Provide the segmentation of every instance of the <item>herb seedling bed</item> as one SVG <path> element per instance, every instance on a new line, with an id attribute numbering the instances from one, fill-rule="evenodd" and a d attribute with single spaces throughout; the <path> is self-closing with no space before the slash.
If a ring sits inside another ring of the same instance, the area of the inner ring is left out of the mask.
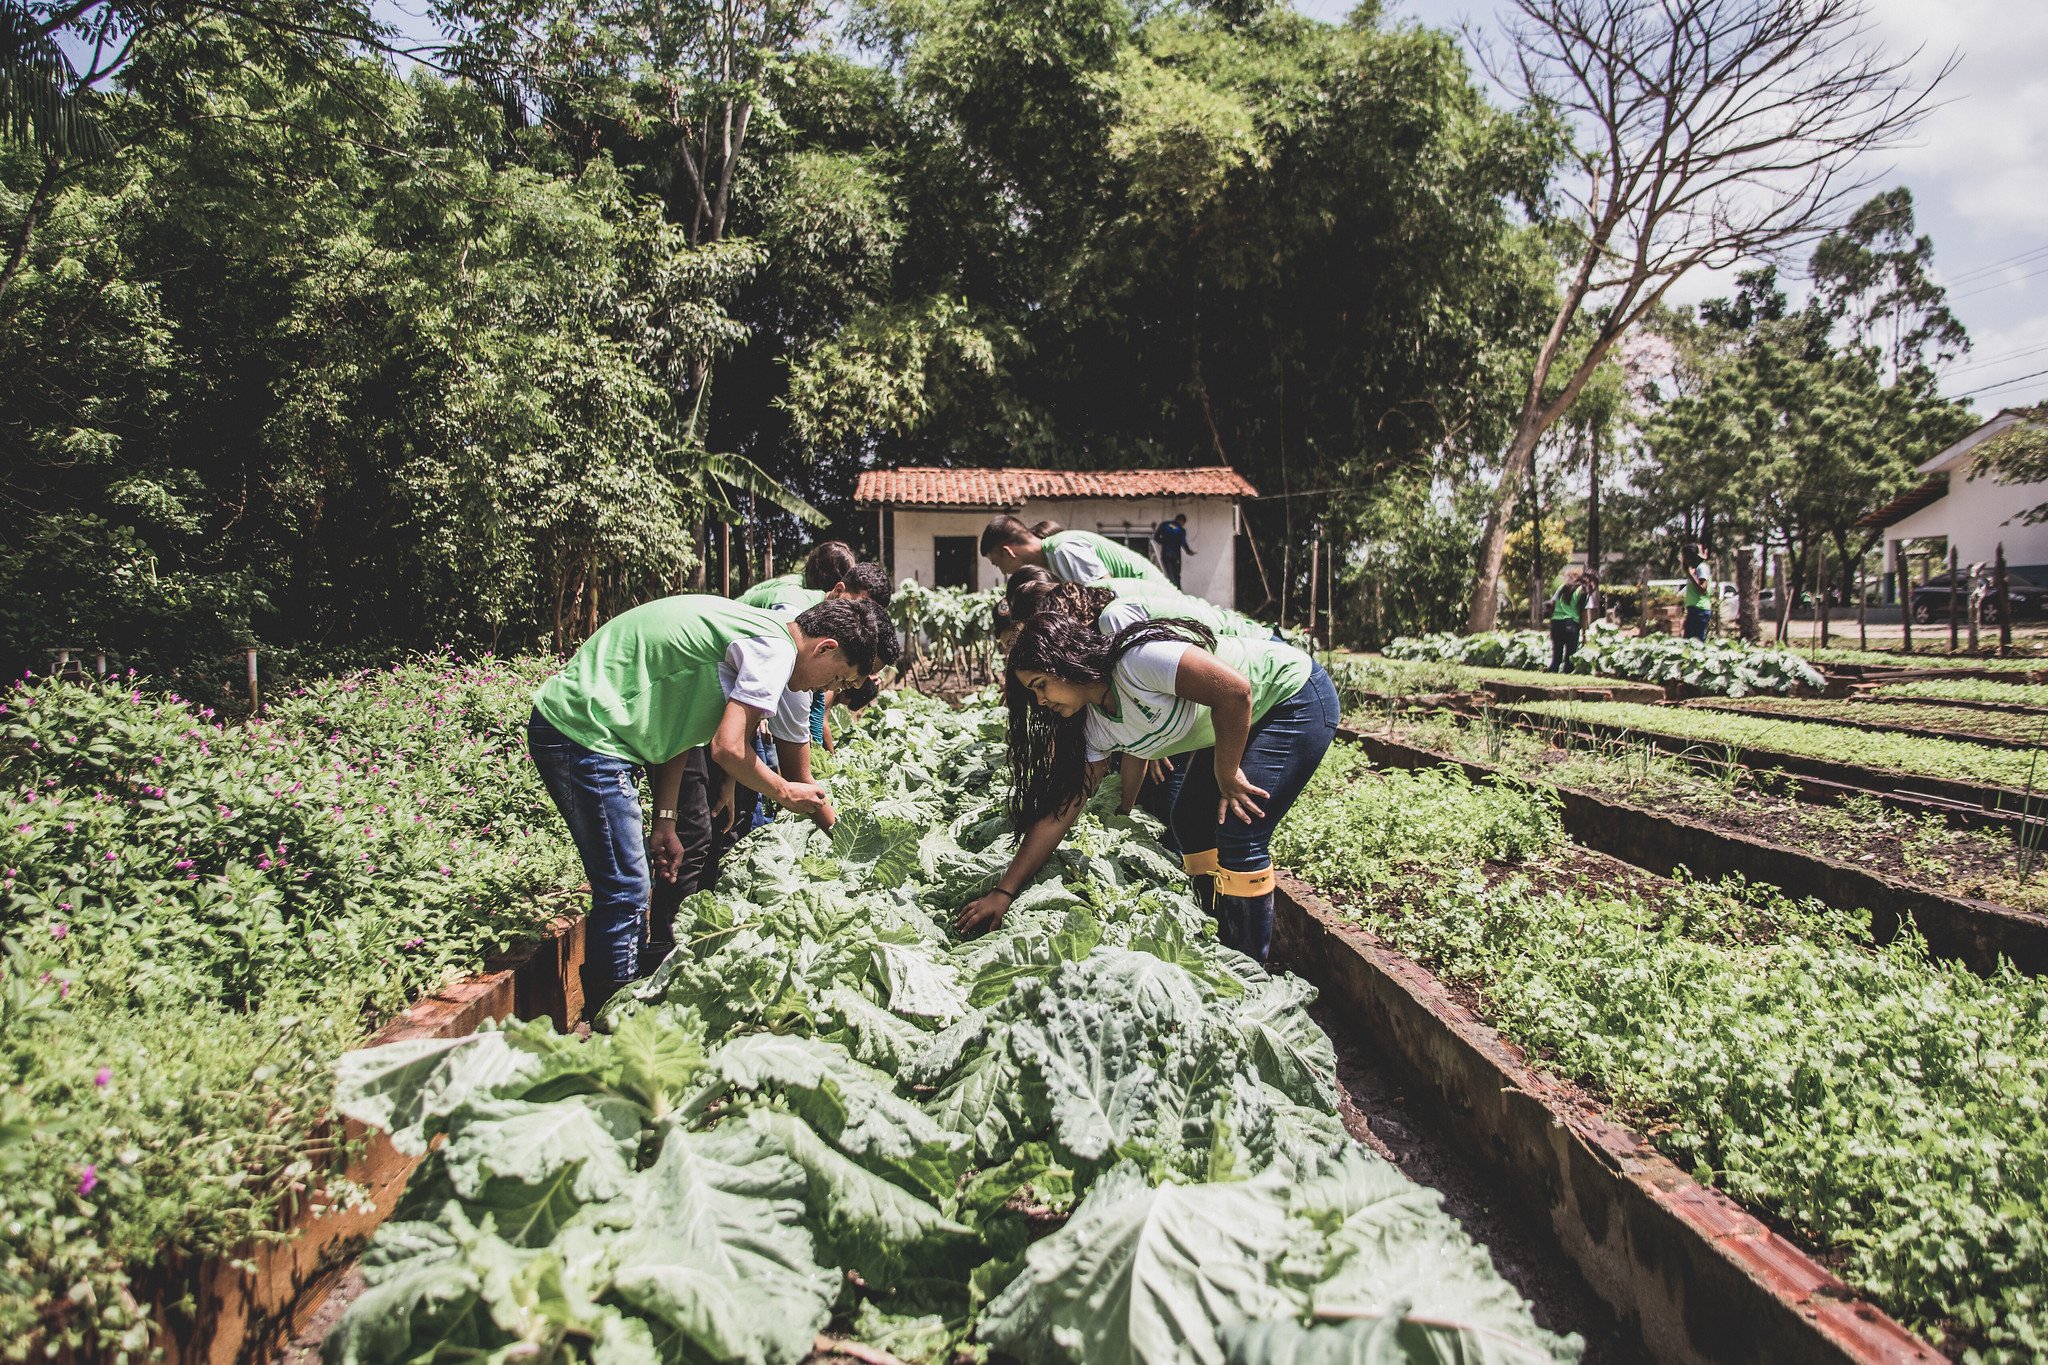
<path id="1" fill-rule="evenodd" d="M 1548 786 L 1558 797 L 1564 831 L 1580 845 L 1662 876 L 1682 866 L 1701 879 L 1738 875 L 1777 886 L 1791 896 L 1813 896 L 1836 908 L 1870 910 L 1874 938 L 1889 943 L 1908 919 L 1917 926 L 1933 955 L 1959 961 L 1979 972 L 1989 972 L 2002 956 L 2028 975 L 2048 975 L 2048 917 L 1989 902 L 1946 895 L 1845 861 L 1695 820 L 1683 820 L 1572 788 Z M 1451 764 L 1477 782 L 1503 777 L 1498 769 L 1385 736 L 1343 727 L 1340 737 L 1361 747 L 1379 766 L 1415 769 Z"/>
<path id="2" fill-rule="evenodd" d="M 1732 751 L 1741 765 L 1754 770 L 1777 770 L 1871 793 L 1911 797 L 1931 807 L 1973 810 L 2007 821 L 2039 821 L 2045 798 L 2013 787 L 1839 761 L 1678 733 L 1686 713 L 1676 708 L 1668 728 L 1652 729 L 1620 720 L 1544 711 L 1522 707 L 1509 719 L 1535 732 L 1644 743 L 1678 754 Z M 1944 740 L 1960 747 L 1964 741 Z"/>
<path id="3" fill-rule="evenodd" d="M 1637 1322 L 1653 1357 L 1674 1362 L 1934 1362 L 1943 1357 L 1789 1242 L 1721 1194 L 1698 1184 L 1585 1093 L 1538 1070 L 1428 971 L 1351 924 L 1331 904 L 1294 877 L 1280 877 L 1276 947 L 1288 966 L 1341 1004 L 1354 1027 L 1380 1040 L 1384 1055 L 1459 1119 L 1468 1149 L 1541 1210 L 1589 1281 L 1623 1316 Z"/>
<path id="4" fill-rule="evenodd" d="M 1845 728 L 1878 735 L 1899 735 L 1925 739 L 1961 741 L 1988 747 L 2025 751 L 2039 746 L 2033 732 L 2041 729 L 2039 722 L 2003 723 L 1985 718 L 1972 728 L 1969 715 L 1945 715 L 1927 706 L 1894 708 L 1892 703 L 1878 700 L 1824 700 L 1817 706 L 1804 705 L 1804 700 L 1748 699 L 1738 702 L 1710 698 L 1687 701 L 1687 708 L 1773 720 L 1795 720 L 1801 723 Z M 1908 718 L 1900 711 L 1917 713 Z"/>

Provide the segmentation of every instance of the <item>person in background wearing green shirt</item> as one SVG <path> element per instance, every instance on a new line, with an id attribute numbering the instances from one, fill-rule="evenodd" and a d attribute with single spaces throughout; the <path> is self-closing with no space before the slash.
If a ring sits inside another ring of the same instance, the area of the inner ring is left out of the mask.
<path id="1" fill-rule="evenodd" d="M 652 873 L 673 881 L 684 859 L 676 809 L 685 753 L 708 743 L 711 760 L 735 780 L 828 828 L 836 817 L 822 786 L 786 781 L 762 763 L 749 742 L 757 725 L 776 711 L 790 688 L 849 687 L 870 673 L 889 627 L 873 604 L 849 599 L 822 603 L 791 619 L 715 596 L 677 595 L 634 608 L 607 621 L 536 694 L 526 733 L 529 752 L 578 849 L 592 892 L 585 1005 L 592 1015 L 619 985 L 642 974 Z M 636 777 L 643 768 L 651 777 L 655 817 L 651 835 L 643 829 Z"/>
<path id="2" fill-rule="evenodd" d="M 1683 594 L 1685 614 L 1683 632 L 1685 638 L 1703 641 L 1707 638 L 1713 602 L 1711 577 L 1708 568 L 1705 546 L 1696 543 L 1684 547 L 1685 579 Z"/>
<path id="3" fill-rule="evenodd" d="M 1186 868 L 1218 919 L 1221 941 L 1263 963 L 1269 951 L 1273 918 L 1272 831 L 1302 791 L 1335 737 L 1341 710 L 1330 677 L 1310 656 L 1280 641 L 1218 638 L 1194 621 L 1142 620 L 1106 639 L 1098 630 L 1059 611 L 1045 611 L 1027 621 L 1008 658 L 1004 686 L 1009 711 L 1010 823 L 1020 837 L 1019 849 L 993 889 L 958 912 L 954 926 L 962 935 L 993 929 L 1063 841 L 1114 754 L 1143 762 L 1186 753 L 1189 768 L 1169 816 Z M 1129 811 L 1137 792 L 1126 790 L 1123 809 Z"/>
<path id="4" fill-rule="evenodd" d="M 979 541 L 979 551 L 1005 578 L 1029 564 L 1044 568 L 1063 581 L 1093 585 L 1109 578 L 1151 579 L 1170 587 L 1164 571 L 1147 557 L 1107 537 L 1086 531 L 1063 530 L 1042 538 L 1014 516 L 998 515 L 987 522 Z"/>
<path id="5" fill-rule="evenodd" d="M 1592 575 L 1574 564 L 1567 569 L 1554 596 L 1550 625 L 1552 648 L 1551 673 L 1566 672 L 1570 660 L 1579 647 L 1586 609 L 1590 600 L 1593 580 Z"/>
<path id="6" fill-rule="evenodd" d="M 745 590 L 737 600 L 749 606 L 774 607 L 800 603 L 800 608 L 815 605 L 837 586 L 841 585 L 858 561 L 851 547 L 841 541 L 825 541 L 812 548 L 807 554 L 799 572 L 766 579 Z"/>

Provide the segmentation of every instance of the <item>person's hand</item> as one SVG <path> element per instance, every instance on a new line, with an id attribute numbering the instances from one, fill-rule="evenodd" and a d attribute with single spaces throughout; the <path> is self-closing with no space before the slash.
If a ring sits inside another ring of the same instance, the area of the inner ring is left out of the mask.
<path id="1" fill-rule="evenodd" d="M 1269 797 L 1268 791 L 1251 784 L 1246 778 L 1241 768 L 1237 768 L 1227 777 L 1219 773 L 1217 779 L 1220 796 L 1217 820 L 1220 825 L 1233 817 L 1247 823 L 1263 815 L 1263 808 L 1252 799 Z"/>
<path id="2" fill-rule="evenodd" d="M 783 807 L 812 820 L 822 828 L 829 829 L 837 818 L 824 787 L 815 783 L 784 783 L 784 789 L 777 799 Z"/>
<path id="3" fill-rule="evenodd" d="M 649 860 L 652 871 L 666 882 L 673 883 L 677 880 L 684 856 L 684 846 L 674 826 L 665 822 L 657 824 L 649 841 Z"/>
<path id="4" fill-rule="evenodd" d="M 959 911 L 954 920 L 954 931 L 962 937 L 974 937 L 999 927 L 1014 898 L 1013 894 L 1000 887 L 972 902 Z"/>
<path id="5" fill-rule="evenodd" d="M 728 781 L 724 785 L 720 798 L 711 811 L 712 826 L 720 831 L 729 830 L 737 817 L 736 806 L 737 783 Z"/>

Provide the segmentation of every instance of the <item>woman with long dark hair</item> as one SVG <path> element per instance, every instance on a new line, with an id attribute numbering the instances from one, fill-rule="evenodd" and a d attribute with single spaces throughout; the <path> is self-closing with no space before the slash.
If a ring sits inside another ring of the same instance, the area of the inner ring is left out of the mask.
<path id="1" fill-rule="evenodd" d="M 1021 837 L 1017 853 L 994 889 L 964 908 L 955 919 L 959 933 L 976 933 L 999 924 L 1011 902 L 1062 843 L 1114 753 L 1148 760 L 1188 754 L 1186 777 L 1169 814 L 1185 863 L 1205 904 L 1213 905 L 1223 942 L 1262 961 L 1269 951 L 1273 911 L 1270 837 L 1333 741 L 1340 709 L 1330 678 L 1308 655 L 1280 641 L 1218 638 L 1197 622 L 1173 619 L 1140 621 L 1106 639 L 1097 629 L 1057 611 L 1037 614 L 1024 625 L 1009 655 L 1004 687 L 1009 714 L 1010 820 Z"/>
<path id="2" fill-rule="evenodd" d="M 1006 652 L 1024 623 L 1043 610 L 1056 609 L 1109 635 L 1142 620 L 1174 618 L 1196 621 L 1218 637 L 1272 638 L 1270 628 L 1244 615 L 1186 595 L 1173 588 L 1144 580 L 1110 579 L 1090 585 L 1061 580 L 1045 568 L 1027 565 L 1008 575 L 1004 596 L 994 605 L 992 628 L 999 644 Z"/>

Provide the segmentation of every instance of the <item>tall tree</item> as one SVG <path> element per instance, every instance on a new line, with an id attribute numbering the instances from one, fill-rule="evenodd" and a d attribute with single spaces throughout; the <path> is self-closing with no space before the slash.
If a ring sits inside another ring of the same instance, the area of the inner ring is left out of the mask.
<path id="1" fill-rule="evenodd" d="M 1859 158 L 1896 142 L 1925 111 L 1930 88 L 1909 85 L 1905 65 L 1868 44 L 1863 0 L 1513 0 L 1509 52 L 1495 75 L 1528 104 L 1561 119 L 1570 130 L 1578 177 L 1558 187 L 1560 209 L 1550 221 L 1567 265 L 1553 320 L 1535 354 L 1482 541 L 1466 623 L 1475 630 L 1492 627 L 1505 537 L 1538 440 L 1566 412 L 1609 351 L 1687 271 L 1767 256 L 1831 227 L 1860 188 Z M 1558 365 L 1583 309 L 1590 313 L 1591 340 L 1575 365 Z"/>
<path id="2" fill-rule="evenodd" d="M 1916 366 L 1934 366 L 1963 354 L 1971 344 L 1963 324 L 1948 307 L 1945 288 L 1930 277 L 1934 246 L 1930 237 L 1916 234 L 1912 194 L 1903 186 L 1876 195 L 1857 209 L 1845 227 L 1820 240 L 1808 265 L 1822 310 L 1845 329 L 1851 345 L 1876 348 L 1889 375 L 1895 376 Z"/>

